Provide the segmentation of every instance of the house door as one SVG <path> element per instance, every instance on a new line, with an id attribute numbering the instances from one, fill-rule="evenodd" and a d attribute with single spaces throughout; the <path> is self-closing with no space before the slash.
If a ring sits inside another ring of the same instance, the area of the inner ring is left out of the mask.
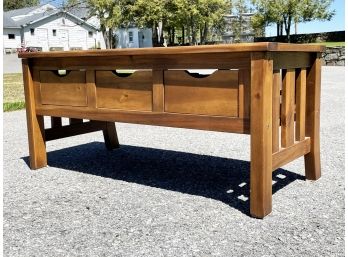
<path id="1" fill-rule="evenodd" d="M 68 30 L 63 29 L 59 29 L 58 32 L 59 39 L 59 43 L 63 48 L 64 46 L 64 50 L 69 50 L 69 43 Z"/>
<path id="2" fill-rule="evenodd" d="M 36 47 L 42 47 L 43 52 L 44 51 L 48 51 L 48 30 L 44 28 L 36 28 L 34 34 L 35 32 L 36 42 L 31 46 Z"/>
<path id="3" fill-rule="evenodd" d="M 139 45 L 138 43 L 139 47 L 139 48 L 143 48 L 144 46 L 144 36 L 142 31 L 138 31 L 138 37 Z"/>
<path id="4" fill-rule="evenodd" d="M 69 46 L 70 50 L 78 50 L 87 49 L 87 31 L 83 30 L 71 30 L 70 29 L 68 38 Z"/>

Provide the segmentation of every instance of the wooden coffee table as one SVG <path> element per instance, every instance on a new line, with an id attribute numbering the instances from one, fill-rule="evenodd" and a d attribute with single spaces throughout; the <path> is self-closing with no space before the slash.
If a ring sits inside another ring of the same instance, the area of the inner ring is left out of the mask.
<path id="1" fill-rule="evenodd" d="M 113 149 L 119 146 L 114 122 L 122 122 L 250 134 L 251 159 L 250 172 L 250 214 L 261 219 L 272 211 L 272 171 L 304 155 L 306 179 L 317 180 L 321 176 L 319 136 L 321 72 L 321 53 L 325 48 L 317 45 L 303 45 L 272 43 L 252 43 L 227 45 L 182 47 L 52 52 L 20 53 L 18 57 L 22 58 L 30 157 L 30 168 L 37 169 L 47 165 L 45 142 L 51 140 L 99 130 L 103 131 L 107 149 Z M 218 69 L 209 76 L 186 71 L 189 69 Z M 44 116 L 50 116 L 52 123 L 50 129 L 44 126 Z M 62 126 L 61 117 L 70 117 L 70 125 Z M 134 73 L 129 69 L 137 69 Z M 90 120 L 84 123 L 82 119 Z"/>

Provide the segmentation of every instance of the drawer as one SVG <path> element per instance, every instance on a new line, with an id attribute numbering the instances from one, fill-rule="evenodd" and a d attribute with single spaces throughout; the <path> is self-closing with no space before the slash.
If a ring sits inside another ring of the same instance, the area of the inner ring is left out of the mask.
<path id="1" fill-rule="evenodd" d="M 97 108 L 119 109 L 124 110 L 151 111 L 152 109 L 152 71 L 139 71 L 141 70 L 128 74 L 118 73 L 114 71 L 96 71 L 97 104 Z"/>
<path id="2" fill-rule="evenodd" d="M 87 97 L 86 76 L 85 71 L 66 71 L 66 75 L 59 75 L 57 71 L 40 71 L 40 96 L 42 105 L 43 104 L 69 106 L 87 106 Z"/>
<path id="3" fill-rule="evenodd" d="M 228 70 L 218 70 L 210 75 L 191 74 L 187 71 L 183 70 L 169 70 L 164 72 L 165 96 L 165 112 L 219 116 L 238 116 L 238 71 Z"/>

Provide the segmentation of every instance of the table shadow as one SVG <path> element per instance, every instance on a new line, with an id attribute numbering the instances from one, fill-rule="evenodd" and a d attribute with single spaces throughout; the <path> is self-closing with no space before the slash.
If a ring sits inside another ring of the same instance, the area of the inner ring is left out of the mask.
<path id="1" fill-rule="evenodd" d="M 250 162 L 227 158 L 174 151 L 127 145 L 121 145 L 120 148 L 113 151 L 106 151 L 104 143 L 99 142 L 93 142 L 85 144 L 48 152 L 48 166 L 69 170 L 115 179 L 178 192 L 205 197 L 220 201 L 232 207 L 249 216 L 249 199 L 250 183 L 249 172 Z M 273 173 L 273 194 L 296 180 L 305 180 L 304 176 L 283 169 L 279 169 Z M 24 161 L 28 164 L 28 157 L 23 157 Z"/>

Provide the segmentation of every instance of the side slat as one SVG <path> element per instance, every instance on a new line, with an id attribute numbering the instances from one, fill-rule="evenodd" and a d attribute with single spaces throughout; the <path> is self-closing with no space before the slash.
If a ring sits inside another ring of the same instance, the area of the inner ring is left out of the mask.
<path id="1" fill-rule="evenodd" d="M 296 85 L 296 120 L 295 137 L 296 141 L 300 141 L 304 140 L 305 136 L 305 126 L 306 104 L 306 70 L 307 69 L 303 68 L 297 72 Z"/>
<path id="2" fill-rule="evenodd" d="M 152 111 L 157 112 L 163 112 L 164 110 L 164 71 L 159 69 L 160 70 L 153 70 L 152 76 L 153 80 L 153 89 L 152 107 Z"/>
<path id="3" fill-rule="evenodd" d="M 279 132 L 280 106 L 280 81 L 281 83 L 280 76 L 280 70 L 274 70 L 273 72 L 273 76 L 272 105 L 272 153 L 279 151 Z"/>
<path id="4" fill-rule="evenodd" d="M 248 69 L 240 69 L 238 73 L 238 81 L 239 85 L 238 96 L 238 103 L 239 101 L 238 107 L 239 117 L 242 118 L 246 118 L 246 119 L 250 117 L 250 70 Z"/>
<path id="5" fill-rule="evenodd" d="M 88 107 L 92 109 L 93 109 L 97 107 L 96 98 L 96 91 L 95 74 L 95 70 L 87 70 L 86 73 L 87 94 L 87 99 Z"/>
<path id="6" fill-rule="evenodd" d="M 295 95 L 295 69 L 289 69 L 284 71 L 283 80 L 282 94 L 281 117 L 281 146 L 284 148 L 288 147 L 294 144 L 294 117 Z"/>

